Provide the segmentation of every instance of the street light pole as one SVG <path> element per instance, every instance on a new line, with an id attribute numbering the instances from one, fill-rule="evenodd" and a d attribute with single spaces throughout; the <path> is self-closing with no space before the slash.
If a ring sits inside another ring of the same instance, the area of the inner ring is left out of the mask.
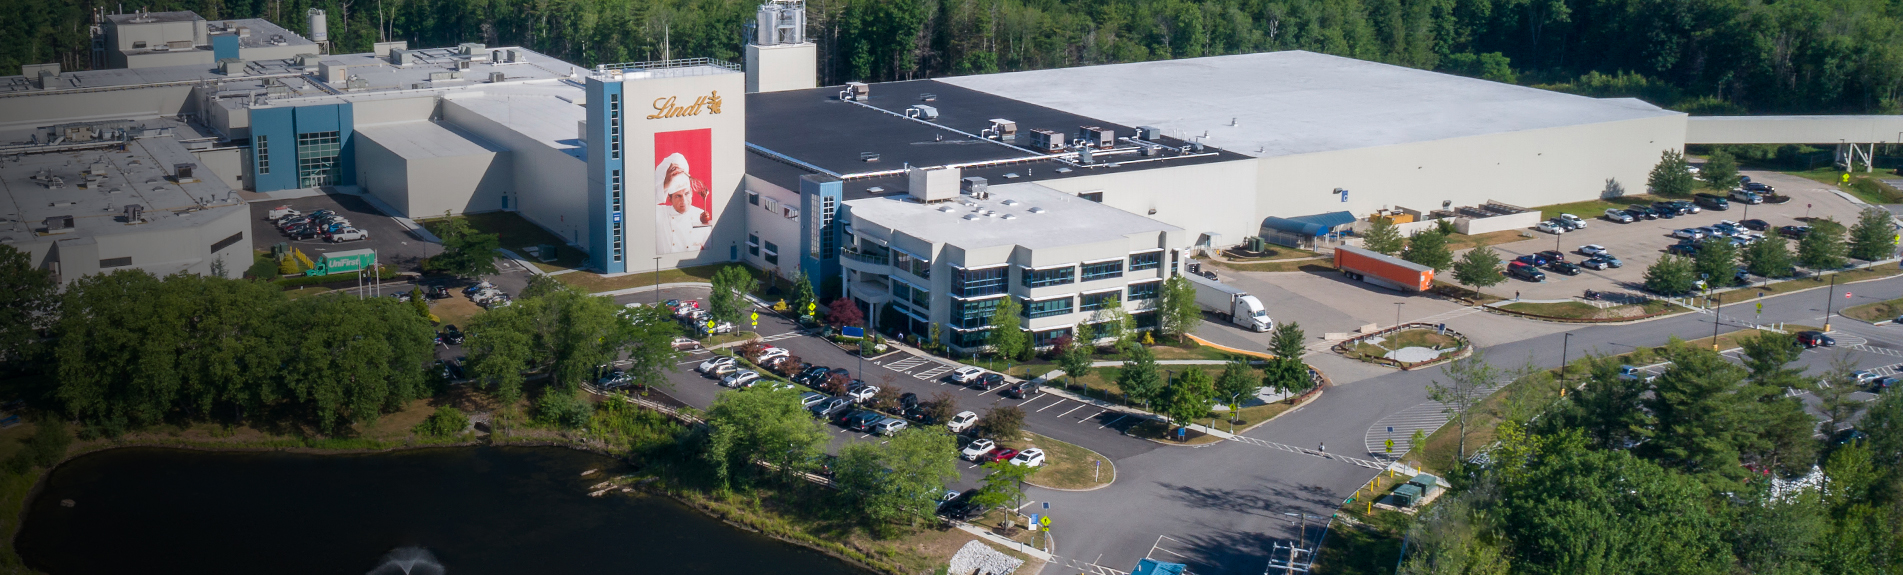
<path id="1" fill-rule="evenodd" d="M 1719 350 L 1718 336 L 1719 334 L 1719 328 L 1721 324 L 1722 300 L 1717 300 L 1714 309 L 1714 323 L 1713 340 L 1712 345 L 1715 352 Z"/>
<path id="2" fill-rule="evenodd" d="M 1560 368 L 1560 379 L 1563 385 L 1565 380 L 1568 364 L 1570 337 L 1574 334 L 1570 332 L 1564 333 L 1562 349 L 1562 362 Z"/>
<path id="3" fill-rule="evenodd" d="M 1830 329 L 1831 306 L 1834 298 L 1834 290 L 1835 274 L 1832 274 L 1830 286 L 1826 294 L 1826 314 L 1824 317 L 1824 323 L 1822 331 L 1828 332 Z"/>
<path id="4" fill-rule="evenodd" d="M 1401 325 L 1401 316 L 1402 306 L 1405 305 L 1405 302 L 1395 302 L 1396 308 L 1396 328 L 1398 329 Z"/>
<path id="5" fill-rule="evenodd" d="M 655 283 L 654 285 L 655 303 L 660 303 L 660 262 L 662 258 L 659 256 L 654 256 L 655 266 Z"/>

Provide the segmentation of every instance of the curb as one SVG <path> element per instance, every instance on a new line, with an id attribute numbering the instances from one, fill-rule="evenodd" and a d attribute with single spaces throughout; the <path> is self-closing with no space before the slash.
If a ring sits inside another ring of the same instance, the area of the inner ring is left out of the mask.
<path id="1" fill-rule="evenodd" d="M 1063 442 L 1084 450 L 1101 459 L 1111 466 L 1113 471 L 1112 480 L 1101 485 L 1083 489 L 1073 489 L 1059 488 L 1041 485 L 1027 479 L 1024 483 L 1043 489 L 1064 492 L 1089 492 L 1103 489 L 1112 486 L 1118 477 L 1116 473 L 1117 469 L 1113 460 L 1089 448 L 1067 442 Z M 1044 436 L 1055 441 L 1063 441 Z"/>

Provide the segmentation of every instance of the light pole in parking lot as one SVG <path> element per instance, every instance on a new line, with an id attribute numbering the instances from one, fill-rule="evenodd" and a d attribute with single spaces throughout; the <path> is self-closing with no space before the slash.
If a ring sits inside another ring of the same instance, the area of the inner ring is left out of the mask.
<path id="1" fill-rule="evenodd" d="M 654 293 L 655 303 L 660 303 L 660 263 L 662 258 L 659 256 L 654 256 L 655 266 L 655 276 Z"/>
<path id="2" fill-rule="evenodd" d="M 1824 323 L 1822 331 L 1826 332 L 1830 331 L 1830 317 L 1832 312 L 1831 307 L 1834 295 L 1834 283 L 1836 278 L 1836 274 L 1831 274 L 1830 286 L 1826 293 L 1826 313 L 1824 317 Z"/>
<path id="3" fill-rule="evenodd" d="M 1405 305 L 1405 302 L 1395 302 L 1396 308 L 1396 328 L 1398 329 L 1401 325 L 1401 316 L 1402 306 Z"/>
<path id="4" fill-rule="evenodd" d="M 1570 337 L 1574 334 L 1570 332 L 1566 332 L 1563 337 L 1562 352 L 1562 362 L 1560 366 L 1560 380 L 1563 386 L 1565 382 L 1565 378 L 1567 373 Z"/>

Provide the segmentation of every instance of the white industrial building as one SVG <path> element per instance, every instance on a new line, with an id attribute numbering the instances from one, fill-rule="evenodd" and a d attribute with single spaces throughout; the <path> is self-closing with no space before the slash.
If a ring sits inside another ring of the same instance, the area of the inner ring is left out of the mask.
<path id="1" fill-rule="evenodd" d="M 970 330 L 971 317 L 950 315 L 944 270 L 929 278 L 871 262 L 882 248 L 937 265 L 1076 266 L 1117 257 L 1107 243 L 1162 250 L 1166 270 L 1196 250 L 1232 245 L 1254 236 L 1321 238 L 1381 210 L 1409 211 L 1427 218 L 1525 214 L 1519 208 L 1596 198 L 1611 186 L 1638 191 L 1661 153 L 1693 143 L 1874 143 L 1898 128 L 1898 117 L 1693 118 L 1635 100 L 1590 98 L 1308 52 L 1292 51 L 828 87 L 815 86 L 816 48 L 805 36 L 805 6 L 797 0 L 769 0 L 748 25 L 744 66 L 704 58 L 580 67 L 526 49 L 475 44 L 412 49 L 402 42 L 378 43 L 369 54 L 328 54 L 323 38 L 304 39 L 262 21 L 206 21 L 189 13 L 100 14 L 96 69 L 71 73 L 46 64 L 0 81 L 0 141 L 14 142 L 0 154 L 28 155 L 51 151 L 46 140 L 24 137 L 62 124 L 131 122 L 142 128 L 170 126 L 177 152 L 190 155 L 205 181 L 259 195 L 314 188 L 365 195 L 395 215 L 417 218 L 491 211 L 513 211 L 588 254 L 589 269 L 607 275 L 742 260 L 787 278 L 801 273 L 916 333 L 927 323 Z M 967 228 L 912 227 L 913 216 L 935 223 L 947 205 L 1012 214 L 1004 205 L 943 189 L 946 181 L 1067 208 L 1010 221 L 980 215 L 1006 235 L 958 238 Z M 1045 340 L 1073 317 L 1026 318 Z M 1039 221 L 1080 226 L 1079 234 L 1035 234 Z M 323 13 L 311 12 L 311 30 L 323 31 Z M 932 295 L 912 306 L 912 290 Z M 1099 231 L 1090 222 L 1119 222 Z"/>

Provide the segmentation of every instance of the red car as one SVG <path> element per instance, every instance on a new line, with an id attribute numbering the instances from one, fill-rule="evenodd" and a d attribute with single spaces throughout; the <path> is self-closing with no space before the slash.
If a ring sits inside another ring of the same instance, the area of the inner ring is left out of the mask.
<path id="1" fill-rule="evenodd" d="M 1004 448 L 1000 447 L 993 450 L 984 456 L 984 459 L 989 462 L 994 462 L 1007 461 L 1017 455 L 1018 451 L 1013 449 Z"/>

